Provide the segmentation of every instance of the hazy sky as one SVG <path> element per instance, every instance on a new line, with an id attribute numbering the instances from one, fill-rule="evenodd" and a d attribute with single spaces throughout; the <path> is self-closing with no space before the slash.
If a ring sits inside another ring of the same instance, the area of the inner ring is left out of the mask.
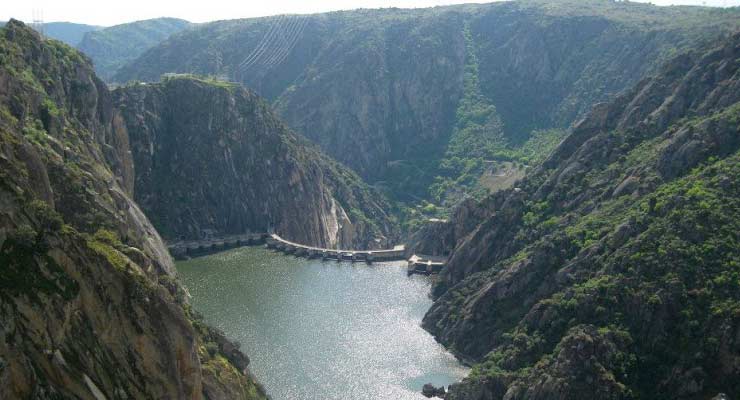
<path id="1" fill-rule="evenodd" d="M 416 7 L 426 7 L 438 5 L 475 2 L 482 3 L 488 1 L 428 0 L 316 0 L 312 1 L 300 0 L 211 0 L 199 1 L 181 0 L 177 1 L 141 0 L 106 1 L 100 0 L 2 0 L 3 4 L 0 8 L 0 19 L 6 20 L 11 17 L 27 21 L 33 20 L 33 9 L 42 11 L 44 22 L 66 21 L 102 25 L 112 25 L 120 23 L 163 16 L 177 17 L 196 22 L 203 22 L 221 19 L 229 19 L 270 15 L 285 13 L 311 13 L 345 9 L 364 8 L 397 7 L 407 8 Z M 653 0 L 652 3 L 661 5 L 682 4 L 725 6 L 740 6 L 740 0 Z"/>

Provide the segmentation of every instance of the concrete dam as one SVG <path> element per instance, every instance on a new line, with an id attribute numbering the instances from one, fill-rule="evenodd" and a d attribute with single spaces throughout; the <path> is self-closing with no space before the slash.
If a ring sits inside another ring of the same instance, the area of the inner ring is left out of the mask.
<path id="1" fill-rule="evenodd" d="M 245 234 L 189 241 L 180 241 L 168 245 L 168 249 L 175 259 L 186 259 L 214 253 L 237 247 L 263 245 L 274 250 L 300 257 L 328 259 L 356 262 L 360 261 L 368 263 L 386 261 L 407 261 L 409 274 L 417 273 L 422 274 L 436 274 L 444 267 L 445 263 L 441 258 L 414 254 L 407 258 L 405 245 L 397 245 L 391 249 L 369 250 L 354 250 L 332 249 L 309 246 L 293 242 L 285 239 L 276 234 L 260 233 Z"/>
<path id="2" fill-rule="evenodd" d="M 389 261 L 406 260 L 405 253 L 405 245 L 400 245 L 396 246 L 392 249 L 376 250 L 350 250 L 330 249 L 308 246 L 292 242 L 282 238 L 276 234 L 271 234 L 266 240 L 268 248 L 279 250 L 289 254 L 293 254 L 297 256 L 304 256 L 310 258 L 317 258 L 356 261 L 364 261 L 368 262 L 379 261 Z"/>

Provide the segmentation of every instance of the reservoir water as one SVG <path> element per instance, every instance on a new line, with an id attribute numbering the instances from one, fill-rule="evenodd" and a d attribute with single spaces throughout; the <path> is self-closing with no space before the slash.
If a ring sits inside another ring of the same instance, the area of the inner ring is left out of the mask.
<path id="1" fill-rule="evenodd" d="M 460 380 L 469 371 L 420 327 L 421 318 L 432 303 L 428 296 L 431 281 L 425 276 L 407 276 L 404 262 L 366 264 L 302 259 L 281 254 L 259 247 L 242 248 L 178 263 L 177 268 L 192 297 L 191 302 L 210 324 L 221 329 L 231 338 L 240 342 L 251 360 L 250 369 L 264 385 L 272 399 L 424 399 L 420 392 L 424 383 L 431 382 L 438 386 Z"/>

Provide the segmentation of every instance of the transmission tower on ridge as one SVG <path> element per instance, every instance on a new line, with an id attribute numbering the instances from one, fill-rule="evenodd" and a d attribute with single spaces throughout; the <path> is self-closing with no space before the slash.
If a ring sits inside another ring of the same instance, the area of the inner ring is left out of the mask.
<path id="1" fill-rule="evenodd" d="M 41 9 L 32 9 L 32 28 L 38 32 L 43 38 L 44 35 L 44 31 L 43 10 Z"/>

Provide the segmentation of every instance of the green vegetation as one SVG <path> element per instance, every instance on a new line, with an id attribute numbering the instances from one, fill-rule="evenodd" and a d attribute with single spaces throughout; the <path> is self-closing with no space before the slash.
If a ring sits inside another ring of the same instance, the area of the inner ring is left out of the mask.
<path id="1" fill-rule="evenodd" d="M 87 240 L 88 247 L 106 259 L 112 266 L 121 271 L 127 271 L 128 267 L 131 262 L 121 251 L 123 246 L 116 234 L 107 230 L 102 229 L 97 231 L 94 235 Z"/>
<path id="2" fill-rule="evenodd" d="M 550 153 L 565 135 L 565 131 L 560 129 L 535 130 L 525 142 L 519 144 L 511 142 L 504 134 L 503 122 L 494 105 L 482 94 L 479 79 L 480 74 L 477 54 L 478 50 L 472 36 L 470 28 L 467 24 L 463 32 L 466 44 L 466 59 L 463 77 L 463 94 L 456 112 L 456 123 L 444 157 L 440 160 L 438 168 L 439 174 L 429 188 L 429 195 L 439 206 L 422 205 L 422 212 L 407 211 L 409 226 L 417 226 L 420 220 L 414 216 L 420 215 L 424 218 L 435 217 L 445 217 L 448 211 L 466 197 L 481 199 L 492 191 L 508 188 L 515 180 L 523 176 L 523 170 L 539 163 Z M 488 176 L 487 183 L 484 175 L 487 171 Z"/>
<path id="3" fill-rule="evenodd" d="M 10 234 L 0 250 L 0 263 L 3 267 L 0 271 L 0 297 L 7 301 L 14 296 L 26 296 L 32 301 L 37 303 L 42 301 L 43 296 L 59 296 L 67 302 L 77 296 L 79 289 L 77 282 L 70 278 L 54 259 L 45 252 L 46 244 L 36 236 L 36 232 L 29 225 L 23 225 Z"/>
<path id="4" fill-rule="evenodd" d="M 472 195 L 478 199 L 487 193 L 477 182 L 483 172 L 486 160 L 492 160 L 494 151 L 505 147 L 506 140 L 503 135 L 503 123 L 494 106 L 481 94 L 479 79 L 479 66 L 476 47 L 469 27 L 467 24 L 462 32 L 465 40 L 466 58 L 463 75 L 463 93 L 456 112 L 456 122 L 444 157 L 439 164 L 440 176 L 435 177 L 435 182 L 430 188 L 430 194 L 434 200 L 449 207 L 456 205 L 465 195 Z"/>
<path id="5" fill-rule="evenodd" d="M 46 113 L 45 114 L 51 117 L 60 117 L 61 113 L 61 112 L 57 107 L 57 106 L 51 99 L 47 98 L 45 98 L 42 102 L 42 111 L 41 109 L 42 114 Z"/>
<path id="6" fill-rule="evenodd" d="M 736 181 L 727 187 L 727 178 L 740 175 L 740 151 L 723 160 L 712 159 L 683 178 L 663 185 L 652 194 L 634 203 L 618 199 L 606 203 L 599 210 L 581 217 L 564 229 L 576 252 L 597 246 L 619 246 L 606 258 L 596 258 L 593 277 L 564 289 L 539 302 L 551 317 L 546 326 L 533 327 L 522 321 L 502 337 L 507 344 L 488 355 L 482 363 L 476 365 L 469 378 L 473 380 L 489 377 L 527 380 L 532 373 L 542 373 L 541 368 L 563 351 L 560 347 L 567 333 L 584 324 L 599 326 L 599 334 L 620 335 L 623 339 L 608 367 L 616 380 L 634 389 L 633 396 L 643 398 L 654 393 L 654 380 L 669 373 L 673 365 L 691 354 L 713 354 L 719 350 L 720 333 L 713 329 L 724 319 L 740 318 L 740 239 L 740 189 Z M 676 307 L 681 310 L 665 328 L 670 332 L 656 348 L 655 338 L 632 341 L 633 335 L 643 335 L 642 328 L 655 313 L 665 312 L 666 307 Z M 510 369 L 508 359 L 519 357 L 521 352 L 535 352 L 541 359 L 534 368 Z M 614 228 L 628 223 L 643 231 L 624 243 L 619 243 Z M 632 304 L 640 304 L 644 311 L 627 313 Z M 731 385 L 726 388 L 740 389 Z"/>
<path id="7" fill-rule="evenodd" d="M 65 300 L 70 300 L 76 296 L 79 289 L 78 285 L 48 253 L 49 247 L 49 239 L 59 234 L 64 234 L 62 217 L 41 200 L 33 200 L 27 204 L 24 211 L 30 220 L 34 222 L 34 226 L 24 224 L 11 231 L 0 249 L 0 284 L 0 296 L 7 300 L 13 296 L 26 296 L 34 302 L 40 302 L 43 296 L 59 295 Z"/>
<path id="8" fill-rule="evenodd" d="M 23 127 L 23 134 L 30 140 L 39 145 L 44 145 L 46 141 L 48 134 L 44 128 L 42 122 L 38 119 L 32 122 L 27 122 Z"/>

